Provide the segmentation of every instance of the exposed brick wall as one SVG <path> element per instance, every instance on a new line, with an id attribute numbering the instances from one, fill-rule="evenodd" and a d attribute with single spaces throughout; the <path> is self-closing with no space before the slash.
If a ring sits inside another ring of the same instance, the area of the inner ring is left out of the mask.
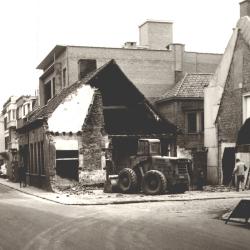
<path id="1" fill-rule="evenodd" d="M 168 50 L 149 50 L 131 49 L 109 48 L 81 47 L 68 47 L 68 54 L 69 58 L 68 62 L 69 68 L 68 70 L 69 74 L 69 84 L 71 84 L 78 80 L 78 59 L 97 59 L 97 67 L 99 67 L 106 63 L 111 59 L 115 59 L 117 63 L 132 82 L 148 97 L 152 97 L 153 92 L 147 91 L 148 86 L 161 86 L 162 91 L 158 94 L 162 94 L 168 90 L 175 82 L 175 56 L 174 51 Z M 220 54 L 199 53 L 183 52 L 183 71 L 186 72 L 210 73 L 214 72 L 221 58 Z"/>
<path id="2" fill-rule="evenodd" d="M 165 102 L 157 103 L 156 106 L 158 110 L 163 117 L 168 120 L 172 123 L 176 125 L 177 125 L 177 115 L 176 117 L 177 109 L 177 105 L 175 101 L 167 101 L 169 102 Z"/>
<path id="3" fill-rule="evenodd" d="M 188 149 L 197 148 L 203 147 L 204 143 L 204 137 L 203 132 L 201 133 L 189 134 L 187 132 L 186 115 L 185 117 L 186 112 L 193 111 L 203 111 L 203 100 L 172 100 L 170 101 L 162 102 L 157 105 L 159 111 L 162 115 L 162 116 L 170 121 L 177 126 L 180 133 L 177 136 L 177 146 L 179 146 L 179 148 L 184 148 Z"/>
<path id="4" fill-rule="evenodd" d="M 105 173 L 102 170 L 101 162 L 103 142 L 104 138 L 104 120 L 103 115 L 102 100 L 101 93 L 96 90 L 94 95 L 94 99 L 92 105 L 90 106 L 89 113 L 85 120 L 85 123 L 83 127 L 82 144 L 82 148 L 80 152 L 83 156 L 83 164 L 81 176 L 81 180 L 80 181 L 86 184 L 92 184 L 100 182 L 104 182 Z"/>
<path id="5" fill-rule="evenodd" d="M 243 114 L 242 107 L 242 95 L 250 91 L 250 50 L 249 46 L 245 43 L 240 33 L 237 41 L 234 55 L 230 69 L 229 75 L 226 83 L 218 115 L 217 123 L 218 125 L 218 137 L 219 141 L 230 142 L 235 142 L 237 138 L 237 134 L 242 124 L 242 118 Z M 241 65 L 241 67 L 238 66 Z M 242 89 L 241 85 L 242 83 Z"/>
<path id="6" fill-rule="evenodd" d="M 19 147 L 23 147 L 26 145 L 30 146 L 30 144 L 32 144 L 43 141 L 44 148 L 44 158 L 45 174 L 44 176 L 40 176 L 36 174 L 31 173 L 29 170 L 30 166 L 25 166 L 26 169 L 27 167 L 27 172 L 26 179 L 28 184 L 31 185 L 50 190 L 52 189 L 51 182 L 53 185 L 53 177 L 55 174 L 55 169 L 52 165 L 53 162 L 55 162 L 55 156 L 53 153 L 55 152 L 54 145 L 52 144 L 48 134 L 46 134 L 46 126 L 40 126 L 40 127 L 28 130 L 28 131 L 22 133 L 18 133 Z M 20 155 L 18 158 L 19 162 L 19 166 L 20 164 Z M 28 161 L 30 165 L 30 157 Z"/>

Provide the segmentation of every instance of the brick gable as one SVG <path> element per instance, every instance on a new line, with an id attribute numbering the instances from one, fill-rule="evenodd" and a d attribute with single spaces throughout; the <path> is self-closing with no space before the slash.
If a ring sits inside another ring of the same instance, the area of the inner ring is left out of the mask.
<path id="1" fill-rule="evenodd" d="M 241 33 L 239 33 L 235 49 L 234 54 L 225 86 L 216 122 L 218 125 L 218 140 L 228 142 L 236 142 L 238 132 L 242 124 L 242 96 L 245 93 L 250 92 L 250 50 L 249 46 L 245 41 Z"/>

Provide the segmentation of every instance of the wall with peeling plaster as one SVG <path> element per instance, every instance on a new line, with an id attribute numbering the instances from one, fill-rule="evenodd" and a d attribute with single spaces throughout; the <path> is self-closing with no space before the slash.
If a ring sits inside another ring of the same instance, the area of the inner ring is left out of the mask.
<path id="1" fill-rule="evenodd" d="M 65 132 L 69 132 L 76 133 L 82 130 L 82 126 L 88 113 L 89 108 L 92 103 L 93 99 L 94 92 L 95 90 L 88 85 L 83 85 L 73 93 L 68 96 L 56 109 L 48 120 L 48 130 L 52 132 L 58 132 L 60 133 Z"/>

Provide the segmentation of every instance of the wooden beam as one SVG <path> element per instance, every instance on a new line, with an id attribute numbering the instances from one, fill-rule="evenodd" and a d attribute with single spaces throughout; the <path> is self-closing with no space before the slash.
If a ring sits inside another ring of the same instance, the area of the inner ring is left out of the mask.
<path id="1" fill-rule="evenodd" d="M 103 106 L 103 109 L 106 110 L 115 110 L 118 109 L 116 110 L 123 109 L 128 109 L 128 107 L 123 105 L 111 105 L 113 106 L 109 105 L 111 106 Z"/>

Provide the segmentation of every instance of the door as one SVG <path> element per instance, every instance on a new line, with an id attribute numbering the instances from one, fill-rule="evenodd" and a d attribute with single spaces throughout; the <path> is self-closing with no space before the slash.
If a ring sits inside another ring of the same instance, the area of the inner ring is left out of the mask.
<path id="1" fill-rule="evenodd" d="M 233 147 L 226 147 L 224 150 L 222 161 L 223 180 L 223 184 L 226 185 L 228 185 L 230 183 L 232 176 L 233 171 L 235 164 L 235 148 Z"/>

